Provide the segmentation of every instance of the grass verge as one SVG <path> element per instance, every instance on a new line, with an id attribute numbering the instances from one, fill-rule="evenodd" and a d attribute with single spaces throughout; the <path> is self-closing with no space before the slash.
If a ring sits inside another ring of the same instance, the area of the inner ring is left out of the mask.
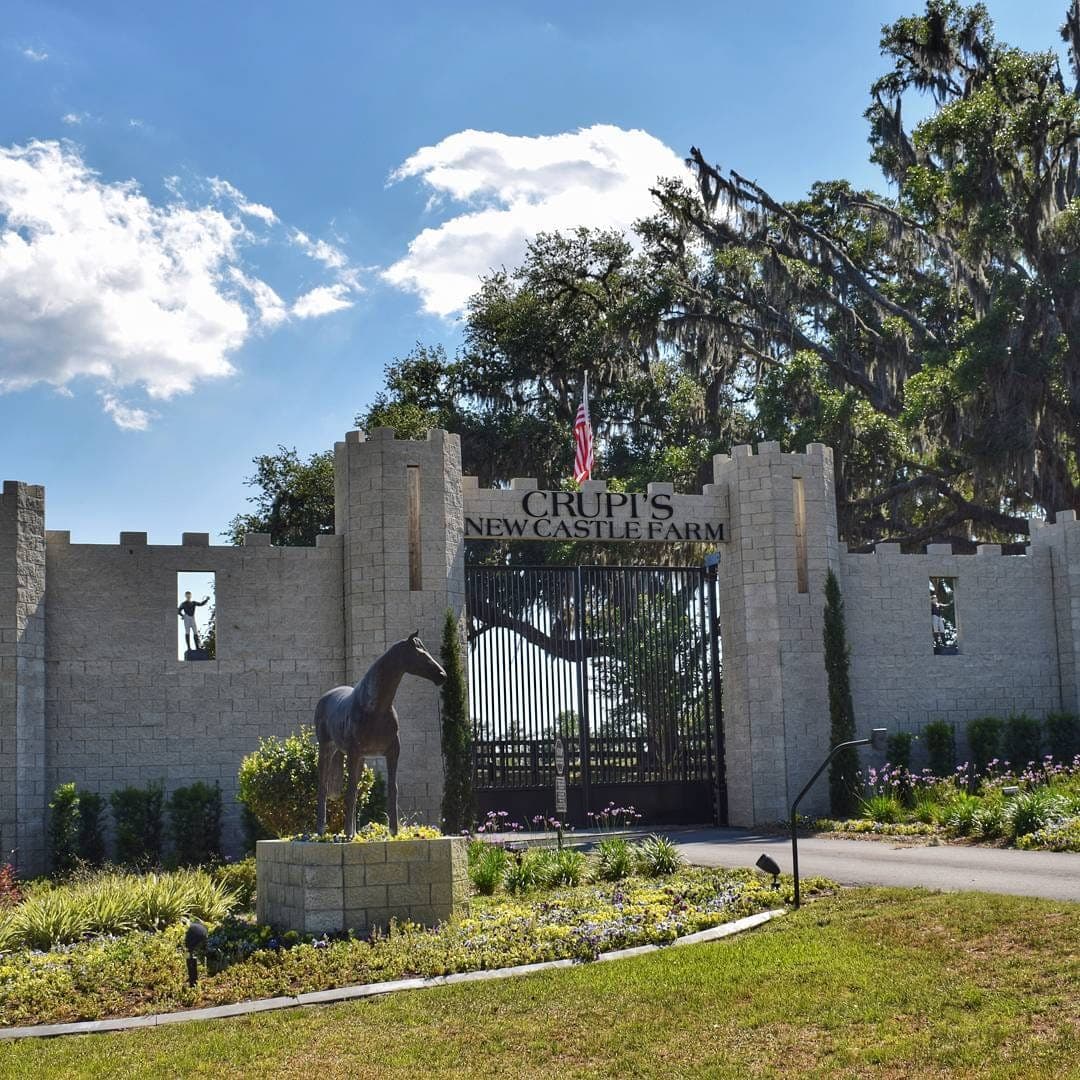
<path id="1" fill-rule="evenodd" d="M 366 1002 L 112 1035 L 0 1046 L 0 1073 L 6 1077 L 75 1076 L 246 1076 L 401 1077 L 439 1073 L 446 1076 L 943 1076 L 1076 1076 L 1080 1051 L 1080 905 L 1012 897 L 863 888 L 819 901 L 757 932 L 726 941 L 503 982 L 454 986 Z"/>

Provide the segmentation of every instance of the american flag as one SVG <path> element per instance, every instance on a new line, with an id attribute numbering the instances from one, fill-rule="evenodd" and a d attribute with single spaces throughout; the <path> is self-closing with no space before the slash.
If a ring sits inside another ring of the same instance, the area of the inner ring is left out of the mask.
<path id="1" fill-rule="evenodd" d="M 588 386 L 586 373 L 582 401 L 577 412 L 574 427 L 575 457 L 574 480 L 580 483 L 590 479 L 594 461 L 594 441 L 588 406 Z"/>

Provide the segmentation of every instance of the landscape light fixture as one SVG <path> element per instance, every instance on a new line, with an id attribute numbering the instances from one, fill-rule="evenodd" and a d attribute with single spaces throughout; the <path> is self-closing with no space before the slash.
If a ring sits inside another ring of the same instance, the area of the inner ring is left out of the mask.
<path id="1" fill-rule="evenodd" d="M 1014 786 L 1006 786 L 1002 788 L 1002 796 L 1011 797 L 1018 795 L 1020 791 L 1019 786 L 1012 785 Z"/>
<path id="2" fill-rule="evenodd" d="M 208 932 L 206 926 L 198 920 L 193 920 L 189 925 L 185 933 L 184 943 L 188 953 L 187 960 L 187 972 L 189 986 L 195 987 L 198 976 L 198 963 L 195 952 L 205 950 L 208 937 Z"/>
<path id="3" fill-rule="evenodd" d="M 794 905 L 797 909 L 800 905 L 800 882 L 798 864 L 797 829 L 797 807 L 814 783 L 831 762 L 834 756 L 843 749 L 870 744 L 875 751 L 884 752 L 887 747 L 887 728 L 873 728 L 870 737 L 842 742 L 833 747 L 824 761 L 797 796 L 791 806 L 790 815 L 794 887 Z"/>
<path id="4" fill-rule="evenodd" d="M 781 870 L 777 862 L 767 854 L 762 853 L 756 862 L 756 867 L 764 873 L 773 876 L 772 888 L 775 890 L 779 889 L 778 878 Z"/>

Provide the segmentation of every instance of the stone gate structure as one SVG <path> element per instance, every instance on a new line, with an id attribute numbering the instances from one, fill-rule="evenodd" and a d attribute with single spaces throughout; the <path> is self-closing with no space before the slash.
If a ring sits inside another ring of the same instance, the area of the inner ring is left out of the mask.
<path id="1" fill-rule="evenodd" d="M 713 482 L 700 495 L 676 494 L 659 483 L 632 497 L 588 483 L 580 504 L 521 479 L 507 489 L 483 490 L 461 473 L 458 436 L 434 430 L 425 441 L 398 440 L 389 428 L 368 435 L 352 431 L 335 448 L 335 532 L 308 549 L 271 547 L 268 535 L 249 534 L 242 547 L 212 546 L 206 533 L 184 533 L 179 545 L 149 545 L 145 533 L 123 532 L 115 545 L 79 544 L 67 532 L 45 530 L 45 492 L 37 485 L 7 481 L 0 497 L 0 847 L 30 873 L 44 866 L 48 794 L 62 781 L 100 792 L 161 779 L 168 790 L 200 780 L 220 783 L 226 806 L 226 848 L 239 847 L 239 815 L 233 798 L 239 761 L 266 735 L 284 735 L 311 721 L 316 700 L 330 686 L 357 681 L 388 644 L 417 629 L 435 647 L 445 609 L 463 610 L 464 546 L 469 537 L 585 536 L 592 539 L 701 540 L 720 552 L 726 765 L 730 822 L 737 825 L 777 820 L 828 748 L 829 722 L 822 638 L 825 575 L 831 567 L 840 579 L 846 606 L 858 727 L 916 728 L 937 717 L 960 723 L 983 713 L 1080 711 L 1080 526 L 1070 511 L 1048 526 L 1034 521 L 1028 554 L 1011 558 L 986 545 L 974 556 L 954 556 L 948 546 L 909 556 L 886 544 L 870 554 L 850 554 L 838 543 L 831 449 L 813 444 L 803 454 L 783 454 L 774 442 L 716 457 Z M 400 789 L 402 809 L 437 822 L 442 780 L 436 690 L 426 683 L 406 679 L 396 701 L 402 720 Z M 216 577 L 217 660 L 195 663 L 175 660 L 177 572 L 213 572 Z M 961 636 L 955 655 L 933 654 L 927 588 L 931 576 L 952 579 Z"/>

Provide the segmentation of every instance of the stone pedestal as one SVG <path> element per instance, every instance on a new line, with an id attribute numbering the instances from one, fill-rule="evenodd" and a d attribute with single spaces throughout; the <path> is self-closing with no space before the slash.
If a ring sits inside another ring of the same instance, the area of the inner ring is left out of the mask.
<path id="1" fill-rule="evenodd" d="M 392 918 L 433 926 L 468 908 L 468 886 L 466 841 L 458 836 L 425 840 L 377 841 L 339 843 L 270 840 L 257 842 L 257 915 L 259 923 L 309 933 L 335 932 L 348 929 L 363 933 L 386 928 Z"/>

